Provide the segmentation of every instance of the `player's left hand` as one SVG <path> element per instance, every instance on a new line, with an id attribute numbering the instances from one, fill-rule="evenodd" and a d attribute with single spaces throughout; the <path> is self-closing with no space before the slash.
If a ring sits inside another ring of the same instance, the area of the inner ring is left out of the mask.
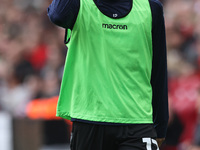
<path id="1" fill-rule="evenodd" d="M 157 138 L 156 140 L 158 144 L 158 147 L 160 147 L 164 141 L 166 139 L 164 138 Z"/>

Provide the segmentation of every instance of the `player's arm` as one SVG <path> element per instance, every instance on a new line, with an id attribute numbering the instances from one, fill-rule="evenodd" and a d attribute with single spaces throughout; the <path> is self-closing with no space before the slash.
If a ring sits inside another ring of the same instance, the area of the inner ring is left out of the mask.
<path id="1" fill-rule="evenodd" d="M 75 23 L 78 13 L 80 6 L 80 0 L 53 0 L 49 7 L 48 7 L 47 11 L 49 18 L 51 21 L 52 22 L 58 26 L 68 29 L 72 29 Z"/>
<path id="2" fill-rule="evenodd" d="M 165 27 L 164 23 L 163 10 L 162 4 L 159 1 L 155 0 L 150 0 L 150 4 L 152 12 L 152 19 L 153 23 L 152 28 L 153 55 L 152 70 L 152 74 L 151 81 L 153 92 L 153 97 L 152 101 L 153 107 L 153 116 L 154 126 L 156 130 L 157 134 L 157 141 L 159 145 L 161 145 L 166 135 L 168 120 L 168 95 L 167 74 L 167 66 L 166 45 Z"/>

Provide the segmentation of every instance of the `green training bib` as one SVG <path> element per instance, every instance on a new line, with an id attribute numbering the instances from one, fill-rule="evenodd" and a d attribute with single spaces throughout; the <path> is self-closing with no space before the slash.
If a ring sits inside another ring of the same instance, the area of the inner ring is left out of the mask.
<path id="1" fill-rule="evenodd" d="M 152 26 L 152 21 L 151 12 L 148 0 L 133 0 L 133 5 L 131 10 L 128 15 L 122 18 L 116 19 L 111 18 L 105 15 L 100 11 L 92 0 L 80 0 L 80 8 L 79 13 L 71 34 L 71 39 L 69 43 L 69 48 L 66 61 L 57 109 L 57 116 L 59 116 L 67 119 L 74 118 L 92 121 L 119 123 L 152 123 L 152 88 L 150 82 L 151 78 L 152 60 L 152 36 L 151 32 Z"/>

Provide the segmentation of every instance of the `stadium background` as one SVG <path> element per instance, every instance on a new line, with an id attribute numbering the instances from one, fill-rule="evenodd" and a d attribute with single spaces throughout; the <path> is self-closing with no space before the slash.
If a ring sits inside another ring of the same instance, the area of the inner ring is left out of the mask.
<path id="1" fill-rule="evenodd" d="M 46 10 L 52 0 L 0 0 L 0 150 L 63 150 L 68 148 L 70 129 L 70 123 L 58 118 L 54 117 L 57 98 L 59 91 L 65 57 L 67 53 L 67 49 L 63 43 L 64 35 L 64 29 L 56 27 L 49 21 Z M 162 150 L 200 150 L 200 0 L 163 0 L 167 42 L 168 64 L 169 90 L 170 118 L 166 142 L 163 145 Z"/>

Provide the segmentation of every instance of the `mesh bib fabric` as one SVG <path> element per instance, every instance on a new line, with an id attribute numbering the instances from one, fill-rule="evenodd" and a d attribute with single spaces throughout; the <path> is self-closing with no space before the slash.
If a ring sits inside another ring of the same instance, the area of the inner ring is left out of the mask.
<path id="1" fill-rule="evenodd" d="M 80 8 L 79 13 L 71 34 L 71 39 L 69 43 L 69 48 L 66 60 L 57 109 L 57 116 L 59 116 L 67 119 L 74 118 L 92 121 L 119 123 L 152 123 L 152 88 L 150 83 L 152 64 L 152 37 L 151 33 L 152 25 L 152 21 L 151 12 L 148 0 L 133 0 L 133 5 L 131 10 L 128 15 L 122 18 L 116 19 L 111 18 L 105 15 L 100 11 L 92 0 L 80 0 Z"/>

